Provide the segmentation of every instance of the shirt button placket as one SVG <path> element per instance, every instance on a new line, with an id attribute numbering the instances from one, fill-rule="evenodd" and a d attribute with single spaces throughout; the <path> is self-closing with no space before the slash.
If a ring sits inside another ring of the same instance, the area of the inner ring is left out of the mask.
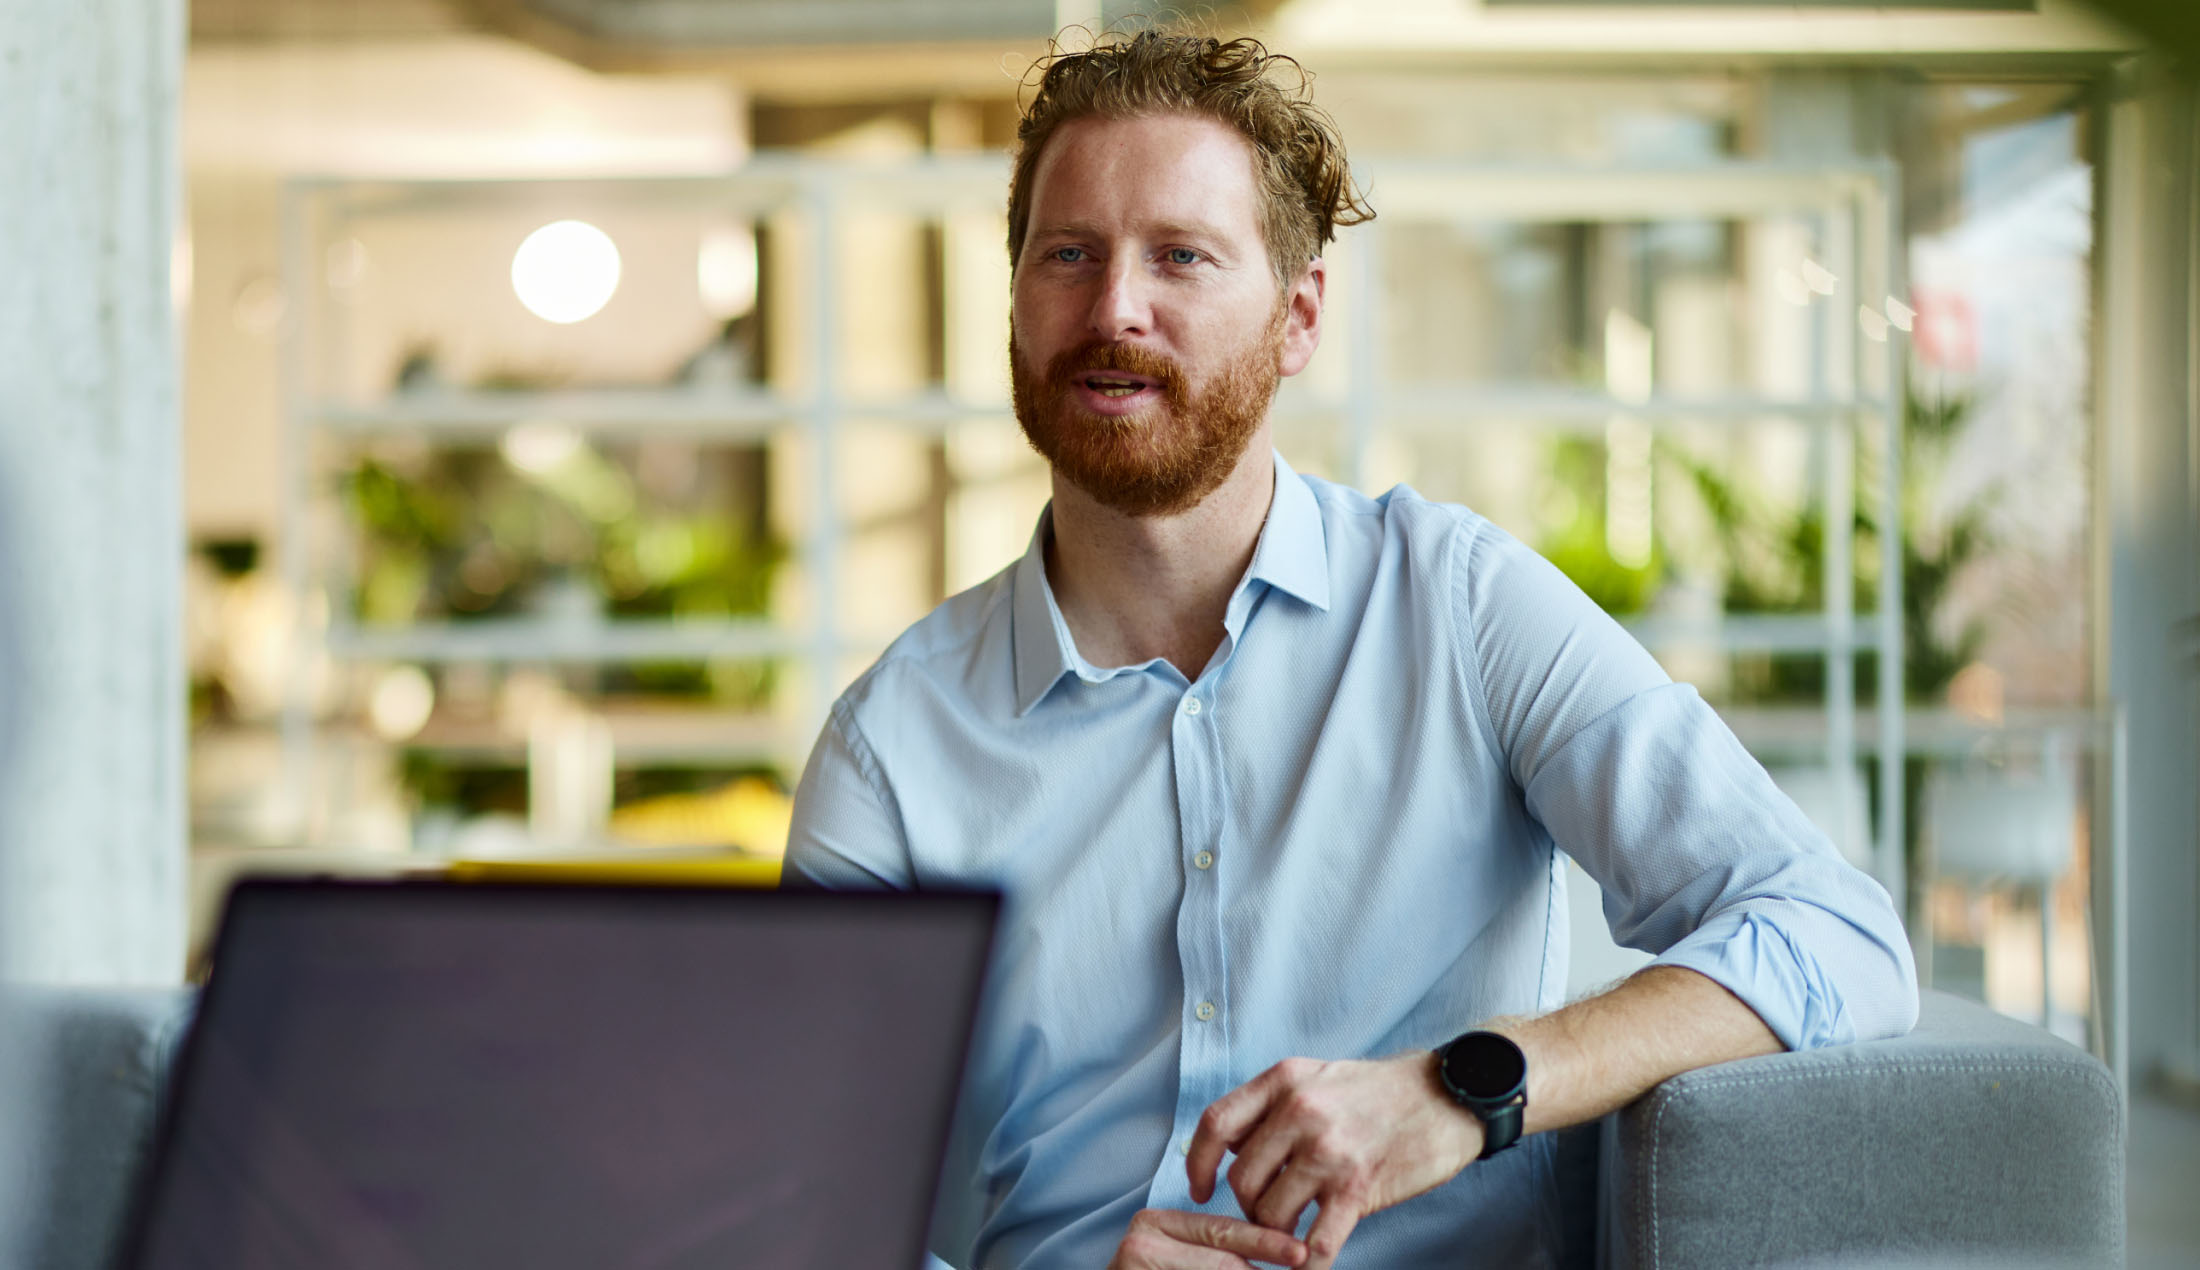
<path id="1" fill-rule="evenodd" d="M 1182 691 L 1176 704 L 1172 739 L 1178 774 L 1181 860 L 1188 860 L 1178 929 L 1186 1011 L 1182 1025 L 1176 1134 L 1181 1149 L 1187 1149 L 1203 1108 L 1226 1091 L 1229 1071 L 1227 1036 L 1221 1016 L 1229 986 L 1224 982 L 1219 877 L 1214 868 L 1226 816 L 1221 778 L 1221 739 L 1213 725 L 1209 705 L 1197 691 Z M 1192 1207 L 1183 1170 L 1164 1167 L 1158 1171 L 1149 1194 L 1149 1204 L 1164 1207 Z"/>
<path id="2" fill-rule="evenodd" d="M 1186 890 L 1199 896 L 1208 972 L 1198 987 L 1201 992 L 1193 1011 L 1208 1060 L 1205 1084 L 1197 1100 L 1203 1105 L 1224 1093 L 1229 1072 L 1227 1034 L 1222 1012 L 1227 1006 L 1230 986 L 1222 975 L 1226 960 L 1223 946 L 1221 877 L 1214 867 L 1227 819 L 1223 782 L 1222 732 L 1208 702 L 1196 693 L 1188 695 L 1183 708 L 1198 734 L 1192 740 L 1203 756 L 1202 771 L 1208 780 L 1202 796 L 1206 811 L 1191 859 L 1194 881 Z"/>

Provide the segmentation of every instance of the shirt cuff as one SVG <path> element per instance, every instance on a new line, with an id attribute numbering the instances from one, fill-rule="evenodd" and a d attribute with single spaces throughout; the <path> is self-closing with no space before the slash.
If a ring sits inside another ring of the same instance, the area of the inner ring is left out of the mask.
<path id="1" fill-rule="evenodd" d="M 1753 1010 L 1788 1050 L 1800 1050 L 1856 1041 L 1857 1031 L 1840 993 L 1815 958 L 1796 944 L 1778 922 L 1748 907 L 1719 913 L 1651 963 L 1693 969 L 1725 987 Z"/>

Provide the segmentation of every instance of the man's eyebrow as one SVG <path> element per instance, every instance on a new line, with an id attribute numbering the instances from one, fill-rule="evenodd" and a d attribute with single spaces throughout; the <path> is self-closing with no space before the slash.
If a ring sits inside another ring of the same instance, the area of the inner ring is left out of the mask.
<path id="1" fill-rule="evenodd" d="M 1031 226 L 1026 235 L 1028 239 L 1063 236 L 1076 237 L 1091 237 L 1098 233 L 1097 226 L 1087 222 L 1063 222 L 1057 223 Z"/>
<path id="2" fill-rule="evenodd" d="M 1217 240 L 1226 236 L 1221 228 L 1210 223 L 1195 221 L 1161 223 L 1153 227 L 1161 236 L 1187 238 L 1205 241 Z"/>

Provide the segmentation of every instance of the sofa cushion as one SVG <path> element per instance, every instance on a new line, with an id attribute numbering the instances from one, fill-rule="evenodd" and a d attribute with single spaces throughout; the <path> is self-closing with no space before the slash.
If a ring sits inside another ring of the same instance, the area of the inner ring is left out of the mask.
<path id="1" fill-rule="evenodd" d="M 8 988 L 0 999 L 0 1027 L 4 1027 L 10 1131 L 4 1166 L 15 1174 L 0 1192 L 14 1201 L 0 1224 L 17 1257 L 5 1263 L 54 1270 L 92 1270 L 110 1265 L 154 1128 L 167 1073 L 197 997 L 190 988 Z"/>
<path id="2" fill-rule="evenodd" d="M 1677 1076 L 1605 1123 L 1602 1258 L 1611 1266 L 1701 1269 L 1803 1263 L 1833 1254 L 1886 1260 L 1994 1252 L 2099 1265 L 2121 1264 L 2123 1229 L 2123 1108 L 2113 1077 L 2098 1060 L 2049 1034 L 1945 993 L 1926 992 L 1917 1027 L 1908 1037 L 1739 1061 Z"/>

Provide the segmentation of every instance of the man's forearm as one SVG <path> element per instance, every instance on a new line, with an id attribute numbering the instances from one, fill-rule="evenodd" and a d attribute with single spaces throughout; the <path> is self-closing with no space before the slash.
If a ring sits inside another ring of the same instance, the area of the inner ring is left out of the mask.
<path id="1" fill-rule="evenodd" d="M 1485 1026 L 1513 1038 L 1527 1056 L 1528 1084 L 1523 1133 L 1535 1133 L 1594 1120 L 1624 1106 L 1668 1078 L 1706 1065 L 1781 1051 L 1783 1045 L 1755 1012 L 1723 986 L 1694 970 L 1653 965 L 1599 995 L 1536 1018 L 1495 1020 Z"/>

